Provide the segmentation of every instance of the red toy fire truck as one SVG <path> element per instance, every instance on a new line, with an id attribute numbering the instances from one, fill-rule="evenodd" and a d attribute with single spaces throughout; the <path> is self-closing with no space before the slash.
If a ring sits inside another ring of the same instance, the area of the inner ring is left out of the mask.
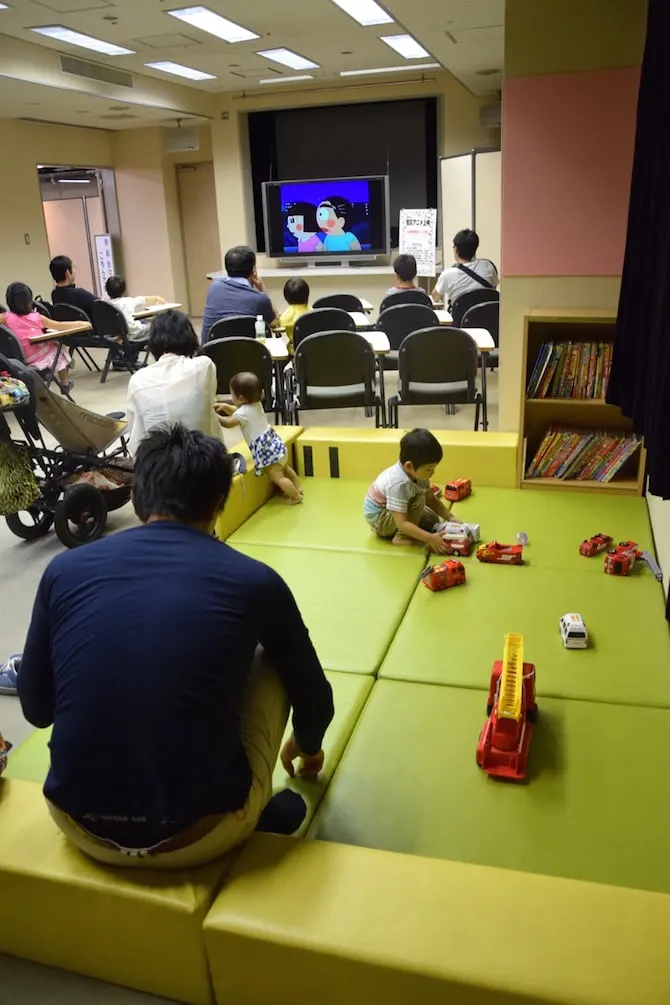
<path id="1" fill-rule="evenodd" d="M 635 541 L 624 541 L 609 551 L 605 557 L 604 566 L 604 573 L 621 576 L 629 576 L 637 560 L 645 562 L 657 580 L 662 583 L 662 572 L 658 564 L 649 551 L 640 551 Z"/>
<path id="2" fill-rule="evenodd" d="M 479 737 L 476 756 L 477 764 L 491 776 L 511 780 L 520 781 L 524 779 L 533 723 L 538 715 L 535 694 L 535 665 L 523 662 L 523 637 L 517 634 L 506 634 L 503 659 L 494 662 L 492 672 L 487 707 L 488 718 Z"/>
<path id="3" fill-rule="evenodd" d="M 492 542 L 482 545 L 477 549 L 476 556 L 478 560 L 484 563 L 495 564 L 506 564 L 519 565 L 523 564 L 523 545 L 505 545 L 493 540 Z"/>
<path id="4" fill-rule="evenodd" d="M 431 567 L 426 568 L 422 574 L 421 578 L 426 586 L 433 591 L 439 591 L 447 589 L 454 586 L 465 584 L 466 578 L 465 570 L 462 564 L 455 560 L 450 559 L 439 563 Z"/>
<path id="5" fill-rule="evenodd" d="M 459 478 L 448 483 L 445 487 L 444 494 L 444 498 L 449 501 L 454 502 L 460 501 L 470 495 L 472 491 L 472 487 L 471 480 L 466 478 Z"/>
<path id="6" fill-rule="evenodd" d="M 593 557 L 598 554 L 609 549 L 613 541 L 613 537 L 603 534 L 597 534 L 586 540 L 579 545 L 579 554 L 585 557 Z"/>
<path id="7" fill-rule="evenodd" d="M 439 526 L 439 533 L 443 538 L 449 549 L 447 554 L 458 555 L 462 557 L 468 557 L 470 554 L 474 545 L 474 541 L 471 533 L 465 525 L 452 522 L 448 522 Z"/>

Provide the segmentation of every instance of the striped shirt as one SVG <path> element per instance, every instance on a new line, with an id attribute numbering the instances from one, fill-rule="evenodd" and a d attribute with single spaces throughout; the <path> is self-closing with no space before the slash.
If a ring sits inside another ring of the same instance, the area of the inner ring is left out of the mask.
<path id="1" fill-rule="evenodd" d="M 403 514 L 407 513 L 414 498 L 421 494 L 425 494 L 429 487 L 429 482 L 411 480 L 399 461 L 382 472 L 372 484 L 369 489 L 364 504 L 364 515 L 370 524 L 376 523 L 382 513 L 386 510 Z"/>

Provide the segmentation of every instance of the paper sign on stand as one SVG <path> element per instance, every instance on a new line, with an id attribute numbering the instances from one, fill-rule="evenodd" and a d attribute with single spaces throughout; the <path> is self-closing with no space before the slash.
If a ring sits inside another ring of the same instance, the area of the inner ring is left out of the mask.
<path id="1" fill-rule="evenodd" d="M 105 286 L 107 279 L 115 274 L 112 240 L 111 236 L 107 234 L 102 234 L 94 236 L 96 252 L 96 263 L 99 288 L 99 292 L 101 296 L 105 296 Z"/>
<path id="2" fill-rule="evenodd" d="M 434 277 L 436 273 L 436 229 L 437 209 L 401 209 L 399 220 L 399 250 L 401 254 L 410 254 L 415 257 L 417 264 L 417 276 L 422 277 Z"/>

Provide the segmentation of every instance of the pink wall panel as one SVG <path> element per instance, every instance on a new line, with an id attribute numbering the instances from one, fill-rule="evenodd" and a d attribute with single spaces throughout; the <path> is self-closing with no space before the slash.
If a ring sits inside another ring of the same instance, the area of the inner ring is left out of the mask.
<path id="1" fill-rule="evenodd" d="M 637 97 L 640 73 L 638 67 L 610 70 L 508 78 L 505 84 L 503 108 L 503 271 L 506 276 L 614 276 L 622 272 L 635 132 Z"/>

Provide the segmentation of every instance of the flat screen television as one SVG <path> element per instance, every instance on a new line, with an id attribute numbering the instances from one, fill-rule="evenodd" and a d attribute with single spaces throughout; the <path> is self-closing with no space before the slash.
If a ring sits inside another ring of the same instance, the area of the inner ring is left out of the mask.
<path id="1" fill-rule="evenodd" d="M 293 255 L 308 259 L 350 259 L 363 256 L 385 255 L 390 252 L 388 197 L 388 176 L 368 176 L 370 177 L 268 182 L 263 184 L 263 205 L 267 255 L 273 258 L 289 258 Z"/>

